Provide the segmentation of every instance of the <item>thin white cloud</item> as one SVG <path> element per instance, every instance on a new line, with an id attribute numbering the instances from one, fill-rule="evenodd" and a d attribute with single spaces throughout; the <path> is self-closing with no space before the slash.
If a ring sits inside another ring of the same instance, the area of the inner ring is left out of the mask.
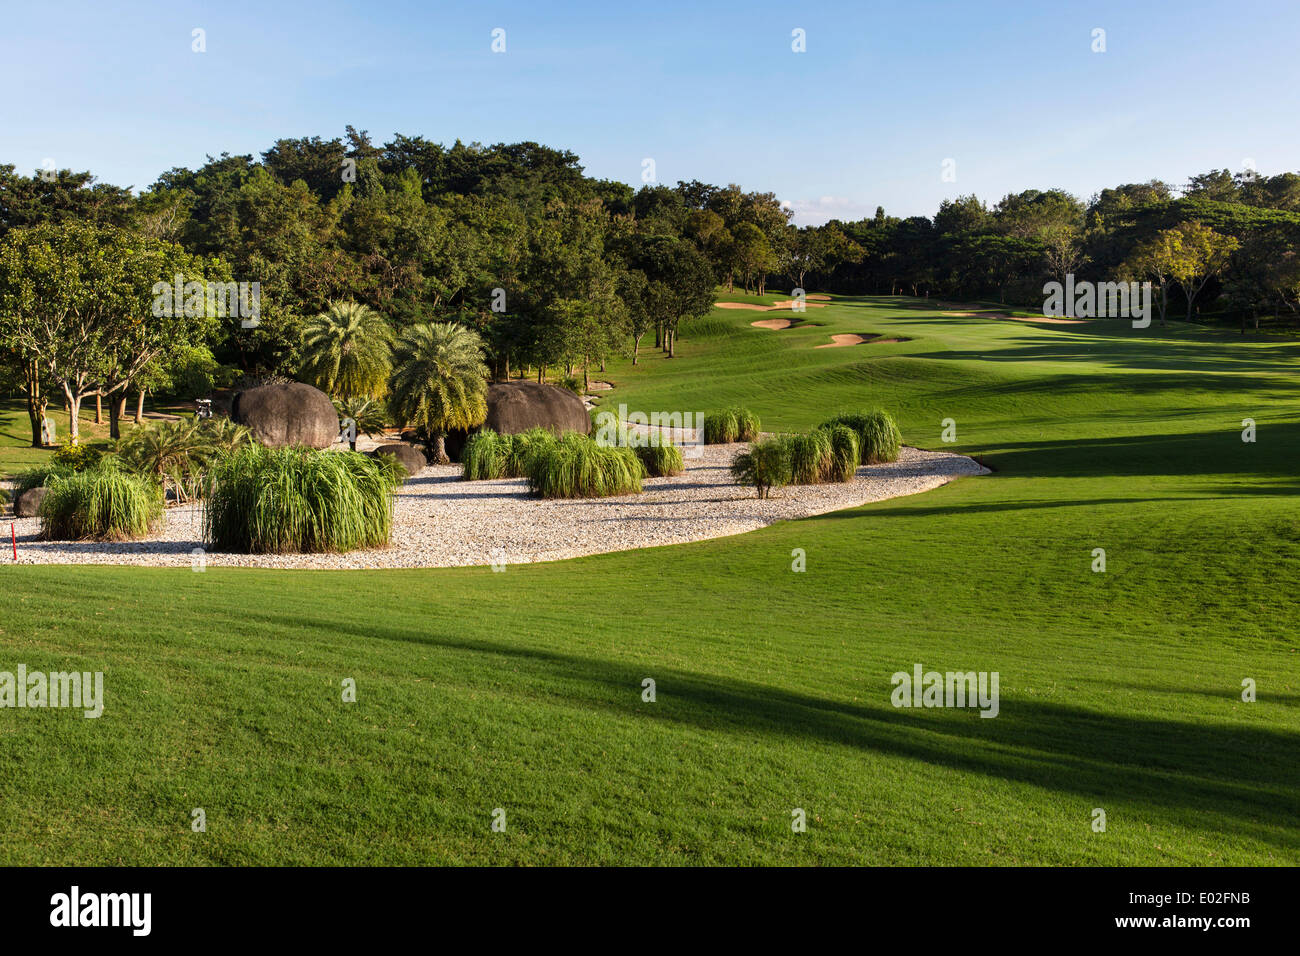
<path id="1" fill-rule="evenodd" d="M 835 196 L 826 195 L 813 199 L 782 200 L 782 205 L 794 212 L 794 223 L 799 226 L 820 225 L 832 219 L 839 219 L 845 221 L 855 221 L 873 215 L 875 207 L 859 200 Z"/>

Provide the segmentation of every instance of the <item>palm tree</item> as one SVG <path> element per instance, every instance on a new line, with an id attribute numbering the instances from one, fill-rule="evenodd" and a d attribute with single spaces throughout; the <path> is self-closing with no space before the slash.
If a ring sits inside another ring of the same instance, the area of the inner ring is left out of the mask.
<path id="1" fill-rule="evenodd" d="M 384 318 L 363 304 L 347 301 L 333 301 L 325 312 L 306 321 L 303 336 L 303 374 L 325 392 L 341 398 L 380 398 L 384 394 L 391 368 L 392 331 Z"/>
<path id="2" fill-rule="evenodd" d="M 472 330 L 450 323 L 427 323 L 412 326 L 401 333 L 394 351 L 394 370 L 391 378 L 389 407 L 399 423 L 414 425 L 432 450 L 432 461 L 446 464 L 445 435 L 450 429 L 469 429 L 484 422 L 487 412 L 486 398 L 488 369 L 485 363 L 482 338 Z"/>

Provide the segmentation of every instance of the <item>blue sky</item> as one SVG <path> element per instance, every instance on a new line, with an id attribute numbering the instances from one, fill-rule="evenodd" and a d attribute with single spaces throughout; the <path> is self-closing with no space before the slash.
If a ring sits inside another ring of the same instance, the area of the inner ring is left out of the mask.
<path id="1" fill-rule="evenodd" d="M 1012 190 L 1061 186 L 1085 198 L 1104 186 L 1160 178 L 1175 184 L 1210 168 L 1240 169 L 1247 158 L 1266 174 L 1300 168 L 1300 126 L 1296 120 L 1300 2 L 919 2 L 551 3 L 125 2 L 29 3 L 6 10 L 0 44 L 0 160 L 29 173 L 51 158 L 59 168 L 88 169 L 105 181 L 143 189 L 168 167 L 200 165 L 207 153 L 259 153 L 281 136 L 340 135 L 349 122 L 381 143 L 397 131 L 447 143 L 533 140 L 579 153 L 589 174 L 639 184 L 643 158 L 654 158 L 659 182 L 694 179 L 772 192 L 793 205 L 800 223 L 870 215 L 879 204 L 895 215 L 933 214 L 942 198 L 973 192 L 991 203 Z M 506 30 L 506 53 L 491 53 L 492 29 Z M 791 52 L 791 30 L 805 30 L 807 53 Z M 1093 29 L 1106 30 L 1106 53 L 1091 52 Z M 206 53 L 191 52 L 194 28 L 206 30 Z M 941 180 L 943 160 L 955 160 L 956 181 Z"/>

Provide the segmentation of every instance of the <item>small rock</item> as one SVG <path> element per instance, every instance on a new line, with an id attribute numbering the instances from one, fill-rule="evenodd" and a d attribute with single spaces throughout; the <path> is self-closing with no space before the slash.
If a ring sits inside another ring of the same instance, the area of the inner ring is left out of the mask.
<path id="1" fill-rule="evenodd" d="M 48 490 L 45 486 L 38 486 L 21 493 L 15 501 L 15 516 L 20 517 L 36 517 Z"/>
<path id="2" fill-rule="evenodd" d="M 418 474 L 428 463 L 424 453 L 408 444 L 400 443 L 393 443 L 379 446 L 370 454 L 375 455 L 392 455 L 411 477 Z"/>

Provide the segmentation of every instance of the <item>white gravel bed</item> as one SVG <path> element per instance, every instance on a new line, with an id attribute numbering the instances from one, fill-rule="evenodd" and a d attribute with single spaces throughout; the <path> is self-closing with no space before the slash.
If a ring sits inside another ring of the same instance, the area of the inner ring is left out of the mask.
<path id="1" fill-rule="evenodd" d="M 284 568 L 357 569 L 436 567 L 538 562 L 735 535 L 783 520 L 800 518 L 933 489 L 959 477 L 989 473 L 969 457 L 904 447 L 897 463 L 860 467 L 853 482 L 780 488 L 767 500 L 758 499 L 754 490 L 733 484 L 727 469 L 731 459 L 745 445 L 706 446 L 699 458 L 687 459 L 684 475 L 646 480 L 640 495 L 590 500 L 540 500 L 529 497 L 523 479 L 471 482 L 460 481 L 460 465 L 426 467 L 398 492 L 392 541 L 388 548 L 339 554 L 283 555 L 204 554 L 205 565 Z M 202 506 L 169 508 L 164 528 L 147 540 L 119 543 L 38 541 L 39 518 L 14 519 L 19 564 L 110 564 L 192 567 L 194 549 L 201 547 Z M 0 551 L 2 563 L 13 564 L 12 550 Z"/>

